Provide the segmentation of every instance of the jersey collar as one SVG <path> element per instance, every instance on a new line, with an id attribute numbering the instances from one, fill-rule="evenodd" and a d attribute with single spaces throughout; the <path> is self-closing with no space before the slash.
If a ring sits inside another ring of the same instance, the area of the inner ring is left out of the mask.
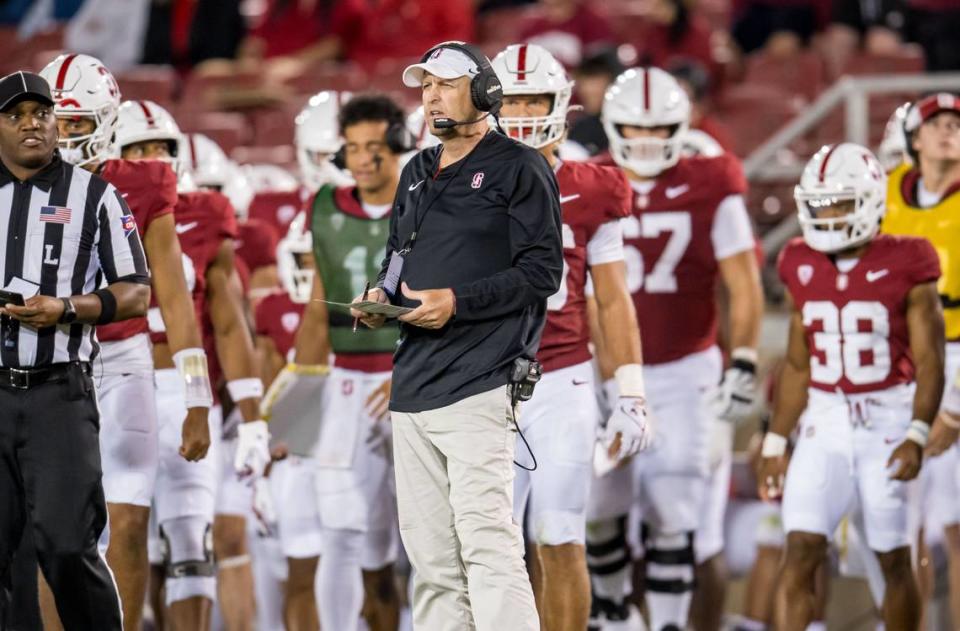
<path id="1" fill-rule="evenodd" d="M 55 150 L 51 161 L 42 169 L 27 180 L 25 182 L 46 192 L 50 190 L 55 182 L 63 175 L 63 170 L 64 164 L 60 157 L 59 150 Z M 0 160 L 0 187 L 5 186 L 9 183 L 19 181 Z"/>

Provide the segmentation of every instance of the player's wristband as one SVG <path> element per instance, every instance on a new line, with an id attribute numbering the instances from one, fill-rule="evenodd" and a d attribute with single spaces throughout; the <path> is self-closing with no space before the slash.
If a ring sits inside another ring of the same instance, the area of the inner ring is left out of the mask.
<path id="1" fill-rule="evenodd" d="M 617 385 L 619 397 L 637 397 L 641 398 L 645 397 L 645 388 L 642 365 L 638 364 L 627 364 L 619 367 L 615 370 L 614 379 Z"/>
<path id="2" fill-rule="evenodd" d="M 767 432 L 764 437 L 761 447 L 761 458 L 777 458 L 785 455 L 788 443 L 787 438 L 778 434 L 771 432 Z"/>
<path id="3" fill-rule="evenodd" d="M 173 359 L 176 367 L 184 381 L 185 387 L 185 401 L 187 409 L 198 407 L 208 408 L 212 406 L 213 401 L 208 369 L 208 365 L 205 351 L 201 348 L 194 347 L 181 350 L 174 354 Z"/>
<path id="4" fill-rule="evenodd" d="M 910 440 L 916 443 L 922 448 L 926 446 L 930 430 L 930 424 L 924 421 L 914 419 L 910 424 L 905 436 L 905 440 Z"/>
<path id="5" fill-rule="evenodd" d="M 746 372 L 755 373 L 758 360 L 758 353 L 756 349 L 745 347 L 739 347 L 732 350 L 730 355 L 731 361 L 731 367 L 737 368 Z"/>
<path id="6" fill-rule="evenodd" d="M 226 383 L 227 389 L 233 402 L 237 403 L 243 400 L 253 398 L 261 398 L 263 395 L 263 385 L 261 379 L 252 377 L 232 380 Z"/>

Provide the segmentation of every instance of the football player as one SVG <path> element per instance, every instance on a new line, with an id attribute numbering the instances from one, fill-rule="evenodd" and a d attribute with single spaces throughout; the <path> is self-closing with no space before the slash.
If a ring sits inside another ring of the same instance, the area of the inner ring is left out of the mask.
<path id="1" fill-rule="evenodd" d="M 303 371 L 328 365 L 329 352 L 335 353 L 334 364 L 326 381 L 321 433 L 316 458 L 319 511 L 323 518 L 323 556 L 318 572 L 318 606 L 322 629 L 357 630 L 366 583 L 369 595 L 374 597 L 368 622 L 372 630 L 396 629 L 399 612 L 397 596 L 392 580 L 392 566 L 396 553 L 395 499 L 387 483 L 393 472 L 387 449 L 389 425 L 385 423 L 391 383 L 392 357 L 398 338 L 397 327 L 353 330 L 353 319 L 344 312 L 328 312 L 323 300 L 348 303 L 364 292 L 364 281 L 378 274 L 399 174 L 399 158 L 414 145 L 405 128 L 402 110 L 385 96 L 356 97 L 341 107 L 337 123 L 344 142 L 344 162 L 356 181 L 356 186 L 323 185 L 314 199 L 309 219 L 315 265 L 312 292 L 296 337 L 295 358 L 275 379 L 266 398 L 267 407 L 280 398 Z"/>
<path id="2" fill-rule="evenodd" d="M 281 548 L 287 564 L 284 609 L 285 625 L 291 629 L 314 629 L 319 627 L 314 585 L 321 550 L 322 532 L 318 505 L 317 468 L 313 459 L 290 454 L 272 465 L 269 480 L 277 516 L 277 526 Z M 278 268 L 283 288 L 263 298 L 257 307 L 255 315 L 258 347 L 263 358 L 264 383 L 270 385 L 287 364 L 294 361 L 294 341 L 313 287 L 312 240 L 305 212 L 300 214 L 291 222 L 289 231 L 277 248 Z"/>
<path id="3" fill-rule="evenodd" d="M 877 158 L 885 170 L 889 174 L 902 164 L 910 159 L 904 128 L 906 116 L 911 106 L 911 102 L 906 102 L 897 108 L 891 115 L 886 124 L 881 142 L 877 151 Z"/>
<path id="4" fill-rule="evenodd" d="M 195 462 L 204 458 L 211 442 L 207 419 L 212 397 L 200 332 L 183 271 L 173 212 L 177 201 L 176 176 L 167 163 L 143 163 L 112 159 L 121 95 L 113 76 L 96 58 L 68 53 L 50 62 L 40 73 L 51 84 L 60 134 L 60 152 L 65 160 L 97 173 L 117 187 L 133 213 L 132 221 L 139 231 L 152 272 L 153 296 L 163 317 L 172 324 L 168 331 L 169 349 L 176 363 L 175 377 L 185 394 L 185 409 L 179 420 L 182 430 L 177 436 L 172 456 Z M 104 487 L 110 519 L 107 559 L 119 587 L 125 629 L 139 630 L 148 573 L 147 530 L 158 465 L 158 434 L 153 369 L 146 317 L 98 327 L 97 333 L 101 346 L 98 398 L 102 415 L 100 436 Z"/>
<path id="5" fill-rule="evenodd" d="M 753 233 L 743 197 L 746 185 L 739 162 L 732 155 L 682 157 L 682 148 L 690 118 L 689 98 L 673 77 L 656 67 L 626 70 L 607 91 L 601 115 L 613 158 L 631 182 L 634 203 L 632 216 L 623 221 L 627 282 L 634 299 L 642 339 L 649 410 L 656 426 L 656 446 L 633 461 L 642 509 L 642 543 L 645 551 L 646 595 L 652 630 L 682 629 L 687 623 L 698 553 L 694 535 L 701 523 L 708 476 L 710 444 L 722 439 L 728 450 L 733 423 L 748 415 L 754 398 L 758 338 L 763 305 Z M 605 571 L 595 573 L 595 593 L 622 610 L 626 560 L 617 563 L 615 572 L 599 559 L 591 560 Z M 731 364 L 724 372 L 717 342 L 717 314 L 715 286 L 722 281 L 729 298 Z M 593 501 L 609 514 L 614 506 L 633 496 L 629 489 L 615 488 L 623 479 L 612 474 L 599 479 Z M 588 530 L 588 543 L 600 552 L 624 538 L 621 519 L 598 520 Z"/>
<path id="6" fill-rule="evenodd" d="M 862 514 L 867 544 L 877 554 L 886 584 L 882 612 L 886 630 L 919 629 L 920 603 L 910 558 L 906 483 L 919 474 L 923 451 L 944 390 L 944 324 L 936 287 L 941 269 L 934 248 L 923 238 L 877 235 L 885 209 L 887 184 L 883 168 L 870 151 L 853 143 L 823 147 L 807 164 L 795 192 L 803 238 L 791 241 L 781 253 L 778 271 L 793 301 L 787 352 L 770 429 L 763 441 L 758 485 L 765 500 L 783 495 L 782 512 L 787 539 L 785 557 L 775 598 L 774 627 L 785 631 L 805 629 L 812 618 L 816 569 L 825 561 L 828 542 L 844 514 L 857 504 Z M 787 466 L 787 438 L 799 422 L 798 441 Z"/>
<path id="7" fill-rule="evenodd" d="M 510 137 L 539 150 L 554 169 L 560 189 L 564 266 L 560 290 L 547 301 L 548 316 L 537 357 L 545 370 L 535 398 L 524 405 L 519 426 L 537 461 L 535 470 L 519 469 L 514 480 L 515 521 L 522 523 L 528 510 L 535 551 L 535 587 L 542 628 L 552 631 L 582 631 L 589 621 L 590 587 L 585 555 L 586 510 L 599 417 L 594 390 L 584 287 L 589 273 L 598 307 L 598 318 L 616 377 L 618 396 L 611 415 L 603 424 L 602 444 L 616 462 L 630 457 L 646 444 L 646 425 L 640 337 L 634 307 L 627 287 L 620 219 L 630 215 L 632 196 L 627 180 L 616 168 L 559 160 L 558 149 L 566 134 L 568 109 L 573 86 L 562 65 L 545 49 L 534 44 L 511 45 L 491 62 L 503 87 L 504 98 L 499 126 Z M 516 452 L 524 453 L 522 442 Z"/>
<path id="8" fill-rule="evenodd" d="M 928 460 L 921 473 L 921 499 L 917 506 L 927 541 L 943 538 L 947 552 L 950 582 L 950 603 L 953 619 L 960 619 L 960 504 L 956 499 L 960 493 L 959 473 L 960 455 L 956 442 L 960 431 L 960 266 L 960 97 L 941 92 L 915 102 L 906 113 L 903 126 L 909 159 L 890 173 L 887 191 L 887 213 L 881 230 L 890 234 L 922 236 L 932 243 L 940 257 L 942 274 L 937 287 L 943 307 L 946 330 L 946 377 L 948 385 L 941 412 L 935 421 L 927 450 Z M 932 576 L 928 573 L 921 585 L 932 590 Z"/>
<path id="9" fill-rule="evenodd" d="M 337 125 L 337 118 L 340 107 L 350 99 L 350 92 L 323 91 L 311 97 L 295 120 L 295 133 L 294 142 L 302 185 L 299 190 L 278 192 L 258 192 L 249 204 L 249 217 L 262 220 L 272 225 L 279 235 L 286 235 L 290 223 L 299 212 L 308 206 L 316 192 L 325 185 L 344 186 L 352 184 L 352 179 L 343 169 L 342 161 L 334 159 L 342 144 Z"/>
<path id="10" fill-rule="evenodd" d="M 253 344 L 243 313 L 242 297 L 233 262 L 236 227 L 233 209 L 226 198 L 215 192 L 180 192 L 174 212 L 179 239 L 184 252 L 182 263 L 199 319 L 210 318 L 218 356 L 232 401 L 240 409 L 244 422 L 239 425 L 234 462 L 238 472 L 259 478 L 269 460 L 266 423 L 260 419 L 259 408 L 262 386 L 254 360 Z M 211 542 L 220 454 L 191 465 L 171 457 L 171 440 L 180 433 L 180 411 L 183 406 L 184 391 L 173 378 L 176 374 L 165 331 L 166 319 L 154 317 L 154 360 L 158 392 L 157 410 L 160 421 L 160 466 L 154 503 L 165 551 L 167 620 L 173 629 L 209 629 L 209 611 L 216 592 L 216 573 Z M 173 118 L 163 108 L 149 101 L 130 101 L 121 105 L 116 140 L 125 159 L 170 162 L 179 170 L 178 157 L 182 156 L 182 136 Z M 226 594 L 232 600 L 221 602 L 225 615 L 246 608 L 252 612 L 252 595 Z M 213 428 L 214 446 L 219 442 L 220 423 Z M 249 626 L 252 614 L 244 622 Z"/>

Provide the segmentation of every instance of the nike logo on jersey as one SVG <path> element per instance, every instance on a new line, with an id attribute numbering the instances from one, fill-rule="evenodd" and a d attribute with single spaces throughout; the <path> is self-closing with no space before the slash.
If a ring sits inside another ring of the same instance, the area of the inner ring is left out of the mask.
<path id="1" fill-rule="evenodd" d="M 685 184 L 679 186 L 673 187 L 667 187 L 665 190 L 665 196 L 669 199 L 674 199 L 686 193 L 689 189 L 689 185 Z"/>
<path id="2" fill-rule="evenodd" d="M 898 438 L 888 438 L 884 437 L 884 443 L 888 445 L 894 444 L 900 441 L 902 439 Z"/>
<path id="3" fill-rule="evenodd" d="M 876 281 L 885 276 L 888 275 L 889 271 L 888 269 L 883 269 L 879 270 L 871 270 L 866 273 L 866 280 L 871 283 Z"/>
<path id="4" fill-rule="evenodd" d="M 590 382 L 587 380 L 581 380 L 573 379 L 571 383 L 575 386 L 585 385 L 586 384 Z"/>
<path id="5" fill-rule="evenodd" d="M 175 230 L 178 235 L 183 234 L 191 230 L 197 226 L 199 222 L 196 221 L 183 224 L 179 224 L 179 223 L 175 225 Z"/>
<path id="6" fill-rule="evenodd" d="M 559 201 L 560 204 L 563 204 L 567 202 L 572 201 L 579 198 L 581 194 L 572 194 L 574 195 L 564 196 L 560 196 Z"/>
<path id="7" fill-rule="evenodd" d="M 413 191 L 419 187 L 425 180 L 421 180 L 408 187 L 408 191 Z"/>

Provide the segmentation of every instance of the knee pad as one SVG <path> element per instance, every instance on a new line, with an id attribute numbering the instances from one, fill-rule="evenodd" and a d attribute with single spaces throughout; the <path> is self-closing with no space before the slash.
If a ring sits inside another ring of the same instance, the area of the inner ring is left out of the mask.
<path id="1" fill-rule="evenodd" d="M 651 592 L 667 594 L 680 594 L 693 591 L 695 584 L 695 566 L 694 535 L 692 531 L 676 533 L 664 533 L 656 532 L 647 524 L 643 524 L 641 534 L 645 549 L 646 573 L 646 588 Z"/>
<path id="2" fill-rule="evenodd" d="M 173 518 L 160 525 L 160 532 L 166 569 L 166 600 L 168 605 L 177 601 L 199 596 L 214 600 L 216 593 L 216 567 L 213 553 L 212 524 L 201 516 Z"/>
<path id="3" fill-rule="evenodd" d="M 614 519 L 592 522 L 586 526 L 586 555 L 588 568 L 591 574 L 603 576 L 620 572 L 630 563 L 631 557 L 629 545 L 626 536 L 626 528 L 627 516 L 621 516 Z"/>

